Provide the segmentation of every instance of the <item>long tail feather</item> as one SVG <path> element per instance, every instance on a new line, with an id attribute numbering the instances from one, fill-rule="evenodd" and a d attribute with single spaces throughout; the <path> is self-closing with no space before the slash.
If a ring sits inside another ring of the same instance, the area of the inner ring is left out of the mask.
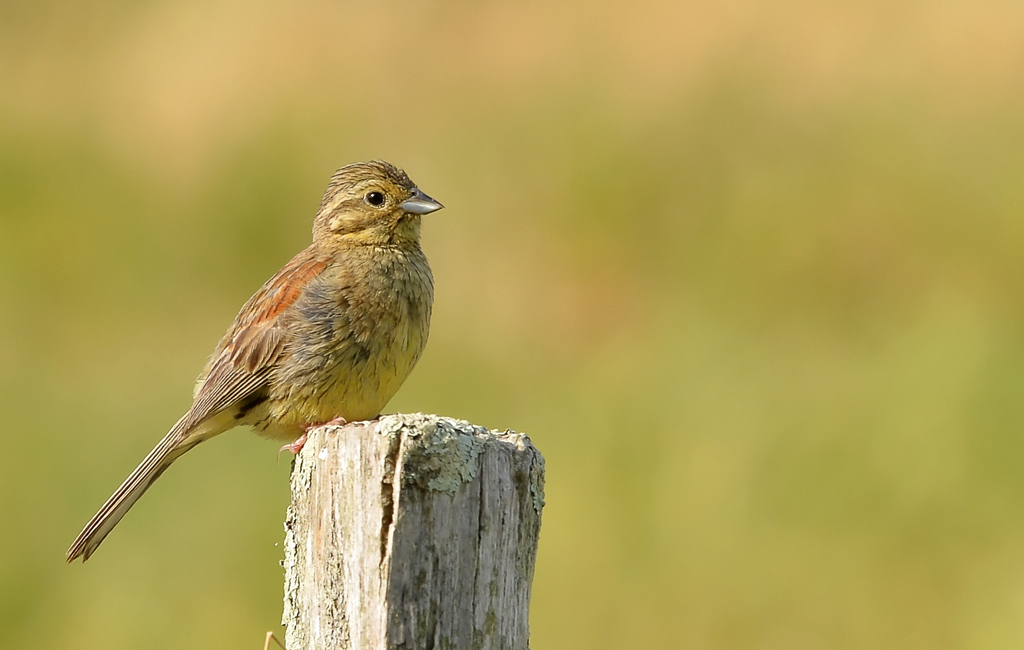
<path id="1" fill-rule="evenodd" d="M 182 418 L 156 446 L 104 504 L 88 523 L 75 540 L 67 552 L 67 561 L 72 562 L 81 556 L 84 562 L 89 558 L 104 539 L 134 504 L 163 472 L 180 456 L 200 442 L 203 438 L 189 435 L 185 428 L 186 417 Z"/>

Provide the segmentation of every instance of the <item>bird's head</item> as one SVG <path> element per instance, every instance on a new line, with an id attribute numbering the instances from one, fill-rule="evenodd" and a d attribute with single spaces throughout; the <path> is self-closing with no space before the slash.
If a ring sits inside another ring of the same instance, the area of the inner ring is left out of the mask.
<path id="1" fill-rule="evenodd" d="M 442 209 L 443 205 L 419 190 L 404 171 L 385 161 L 374 161 L 350 164 L 340 169 L 332 176 L 314 221 L 313 232 L 314 243 L 338 242 L 347 245 L 393 245 L 414 244 L 419 242 L 421 216 Z"/>

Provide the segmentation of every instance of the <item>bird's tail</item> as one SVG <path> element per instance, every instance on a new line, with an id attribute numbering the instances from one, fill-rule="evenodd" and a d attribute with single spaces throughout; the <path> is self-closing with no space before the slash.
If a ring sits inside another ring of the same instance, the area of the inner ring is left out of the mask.
<path id="1" fill-rule="evenodd" d="M 71 562 L 82 556 L 83 562 L 88 559 L 104 539 L 133 505 L 162 473 L 179 457 L 204 439 L 189 432 L 185 423 L 188 415 L 185 415 L 156 446 L 104 504 L 88 523 L 67 551 L 67 561 Z"/>

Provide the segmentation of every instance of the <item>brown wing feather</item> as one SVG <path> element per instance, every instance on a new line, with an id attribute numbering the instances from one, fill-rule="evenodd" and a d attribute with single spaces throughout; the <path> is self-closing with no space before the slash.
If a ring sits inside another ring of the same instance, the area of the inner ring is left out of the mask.
<path id="1" fill-rule="evenodd" d="M 307 284 L 324 270 L 328 263 L 327 259 L 318 258 L 311 248 L 307 248 L 298 254 L 284 266 L 281 270 L 265 283 L 257 293 L 242 307 L 236 322 L 248 326 L 258 325 L 276 319 L 279 314 L 293 304 Z"/>
<path id="2" fill-rule="evenodd" d="M 216 425 L 201 426 L 207 418 L 257 393 L 265 385 L 272 365 L 281 351 L 284 336 L 277 324 L 279 315 L 294 303 L 306 285 L 326 267 L 327 261 L 317 259 L 308 249 L 295 257 L 260 289 L 243 307 L 232 327 L 222 339 L 210 363 L 204 373 L 192 407 L 114 493 L 86 526 L 67 552 L 68 562 L 80 557 L 87 560 L 109 532 L 148 488 L 174 460 L 207 437 L 223 430 Z"/>
<path id="3" fill-rule="evenodd" d="M 194 403 L 187 417 L 190 423 L 196 423 L 246 398 L 264 386 L 274 363 L 281 353 L 285 335 L 277 318 L 294 303 L 308 284 L 327 267 L 328 260 L 319 258 L 308 248 L 297 255 L 259 289 L 243 306 L 231 327 L 219 343 L 207 368 L 201 376 Z"/>

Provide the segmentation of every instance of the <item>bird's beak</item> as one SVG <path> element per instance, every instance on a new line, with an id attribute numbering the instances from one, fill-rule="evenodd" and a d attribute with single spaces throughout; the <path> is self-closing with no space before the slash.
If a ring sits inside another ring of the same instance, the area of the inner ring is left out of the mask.
<path id="1" fill-rule="evenodd" d="M 401 204 L 401 208 L 405 211 L 413 214 L 422 215 L 431 213 L 441 209 L 444 207 L 441 203 L 433 199 L 417 188 L 413 190 L 412 196 Z"/>

